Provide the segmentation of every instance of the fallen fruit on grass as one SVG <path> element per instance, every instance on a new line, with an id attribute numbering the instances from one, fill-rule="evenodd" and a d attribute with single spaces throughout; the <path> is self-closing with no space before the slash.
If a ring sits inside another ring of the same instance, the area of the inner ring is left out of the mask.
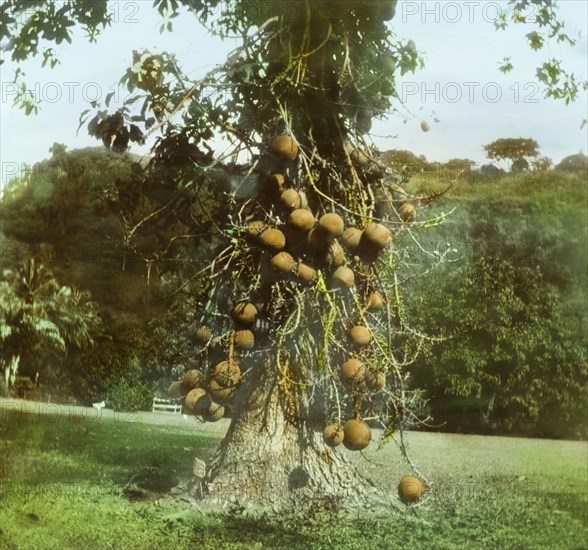
<path id="1" fill-rule="evenodd" d="M 420 498 L 423 493 L 425 488 L 423 482 L 417 477 L 408 475 L 401 478 L 398 487 L 398 493 L 402 502 L 407 503 L 415 502 Z"/>

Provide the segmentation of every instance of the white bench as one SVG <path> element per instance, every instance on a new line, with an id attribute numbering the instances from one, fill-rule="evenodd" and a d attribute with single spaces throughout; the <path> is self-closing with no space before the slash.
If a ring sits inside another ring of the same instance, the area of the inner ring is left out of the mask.
<path id="1" fill-rule="evenodd" d="M 154 398 L 152 405 L 152 412 L 160 412 L 181 413 L 182 405 L 174 400 L 158 398 Z"/>

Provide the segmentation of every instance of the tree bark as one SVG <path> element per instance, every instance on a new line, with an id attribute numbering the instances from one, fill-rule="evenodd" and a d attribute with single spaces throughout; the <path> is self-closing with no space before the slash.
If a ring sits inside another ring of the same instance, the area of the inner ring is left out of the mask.
<path id="1" fill-rule="evenodd" d="M 235 413 L 228 431 L 220 447 L 207 465 L 206 475 L 203 479 L 195 477 L 188 483 L 187 488 L 192 497 L 217 505 L 231 504 L 273 510 L 312 505 L 346 507 L 363 506 L 370 502 L 383 502 L 381 497 L 373 484 L 340 452 L 327 446 L 322 437 L 323 421 L 310 413 L 309 401 L 298 380 L 304 380 L 304 373 L 290 366 L 280 369 L 269 359 L 251 368 L 245 375 L 246 381 L 239 391 L 241 398 L 236 404 Z"/>

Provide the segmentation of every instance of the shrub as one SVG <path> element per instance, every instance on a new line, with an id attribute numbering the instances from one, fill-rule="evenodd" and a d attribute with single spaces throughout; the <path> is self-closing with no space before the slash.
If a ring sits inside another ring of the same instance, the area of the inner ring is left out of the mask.
<path id="1" fill-rule="evenodd" d="M 107 391 L 105 400 L 108 406 L 112 407 L 115 411 L 132 412 L 148 409 L 150 407 L 153 397 L 153 391 L 143 380 L 140 366 L 138 361 L 134 358 L 131 362 L 130 367 L 123 375 L 112 380 Z"/>

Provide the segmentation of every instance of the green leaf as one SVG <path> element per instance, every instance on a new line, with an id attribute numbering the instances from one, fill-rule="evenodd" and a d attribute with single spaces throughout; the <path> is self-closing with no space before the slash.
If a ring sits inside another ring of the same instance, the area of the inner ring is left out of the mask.
<path id="1" fill-rule="evenodd" d="M 502 63 L 499 67 L 499 70 L 503 73 L 507 73 L 513 70 L 514 67 L 510 60 L 512 58 L 508 57 L 504 57 Z"/>
<path id="2" fill-rule="evenodd" d="M 539 33 L 535 32 L 531 32 L 526 35 L 530 46 L 532 50 L 537 51 L 543 47 L 544 43 L 544 39 Z"/>

